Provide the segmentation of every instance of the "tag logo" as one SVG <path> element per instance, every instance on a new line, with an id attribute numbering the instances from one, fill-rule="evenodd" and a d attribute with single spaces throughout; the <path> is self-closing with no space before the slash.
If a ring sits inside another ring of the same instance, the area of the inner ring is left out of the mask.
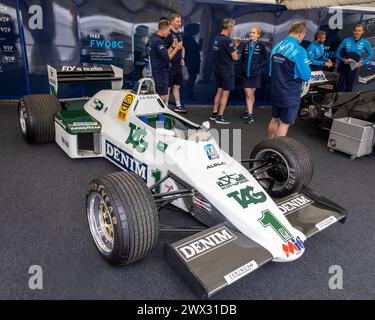
<path id="1" fill-rule="evenodd" d="M 256 205 L 256 204 L 265 202 L 267 198 L 266 197 L 265 193 L 263 192 L 254 193 L 254 188 L 250 186 L 247 186 L 246 188 L 227 194 L 228 199 L 229 198 L 233 198 L 243 209 L 249 208 L 247 207 L 252 204 Z"/>
<path id="2" fill-rule="evenodd" d="M 130 133 L 127 140 L 126 139 L 126 144 L 131 144 L 134 149 L 141 153 L 145 152 L 148 146 L 148 143 L 144 140 L 147 133 L 145 129 L 146 128 L 141 128 L 132 123 L 129 123 L 130 131 Z"/>

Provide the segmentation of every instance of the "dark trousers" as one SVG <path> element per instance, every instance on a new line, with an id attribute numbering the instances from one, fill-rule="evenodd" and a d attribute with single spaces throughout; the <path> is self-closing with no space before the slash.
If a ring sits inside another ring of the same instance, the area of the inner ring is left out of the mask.
<path id="1" fill-rule="evenodd" d="M 340 76 L 338 84 L 338 92 L 352 92 L 357 73 L 357 69 L 356 69 L 352 71 L 349 65 L 346 65 L 342 62 L 341 61 L 338 67 L 338 72 Z"/>

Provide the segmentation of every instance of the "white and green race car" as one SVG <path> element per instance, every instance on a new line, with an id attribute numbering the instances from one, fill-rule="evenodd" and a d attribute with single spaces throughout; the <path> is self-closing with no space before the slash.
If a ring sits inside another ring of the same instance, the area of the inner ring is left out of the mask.
<path id="1" fill-rule="evenodd" d="M 88 187 L 86 206 L 89 229 L 100 255 L 111 265 L 126 265 L 144 258 L 155 247 L 161 232 L 183 232 L 184 238 L 174 243 L 167 243 L 165 247 L 165 257 L 170 266 L 180 275 L 195 294 L 200 297 L 210 297 L 215 293 L 269 262 L 289 262 L 301 257 L 305 250 L 306 239 L 338 221 L 344 222 L 346 214 L 344 209 L 323 197 L 317 195 L 307 187 L 313 174 L 312 163 L 303 145 L 287 137 L 266 140 L 258 144 L 251 153 L 250 158 L 239 162 L 222 150 L 211 134 L 208 122 L 198 125 L 169 110 L 156 93 L 152 79 L 142 79 L 134 91 L 121 90 L 122 82 L 121 72 L 115 67 L 87 67 L 66 66 L 58 68 L 49 67 L 50 82 L 53 93 L 57 93 L 58 82 L 111 80 L 114 89 L 100 91 L 91 98 L 58 100 L 54 95 L 32 95 L 23 97 L 19 103 L 19 120 L 22 134 L 29 143 L 55 142 L 72 158 L 104 157 L 122 170 L 93 180 Z M 201 223 L 194 227 L 180 226 L 167 226 L 159 224 L 159 211 L 167 207 L 191 215 Z"/>

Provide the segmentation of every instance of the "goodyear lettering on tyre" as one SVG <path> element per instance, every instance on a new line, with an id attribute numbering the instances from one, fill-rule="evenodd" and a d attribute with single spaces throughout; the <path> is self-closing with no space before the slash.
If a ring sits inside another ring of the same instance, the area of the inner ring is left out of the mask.
<path id="1" fill-rule="evenodd" d="M 127 94 L 124 99 L 119 110 L 118 115 L 117 113 L 117 118 L 121 121 L 125 122 L 127 114 L 134 100 L 134 95 L 132 94 Z"/>

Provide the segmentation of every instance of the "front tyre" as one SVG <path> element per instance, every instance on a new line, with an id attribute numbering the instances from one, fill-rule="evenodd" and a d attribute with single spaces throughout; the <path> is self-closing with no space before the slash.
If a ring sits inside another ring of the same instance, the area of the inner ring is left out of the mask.
<path id="1" fill-rule="evenodd" d="M 265 140 L 255 146 L 249 158 L 259 160 L 251 164 L 251 168 L 259 168 L 252 173 L 263 187 L 267 188 L 271 179 L 274 183 L 272 190 L 268 191 L 271 197 L 284 197 L 296 192 L 300 191 L 303 185 L 308 185 L 312 179 L 313 171 L 313 167 L 312 162 L 307 150 L 300 142 L 288 137 L 278 137 Z M 271 167 L 267 170 L 262 166 L 266 161 Z"/>
<path id="2" fill-rule="evenodd" d="M 137 174 L 126 172 L 118 172 L 110 174 L 98 179 L 93 180 L 90 184 L 86 199 L 87 214 L 90 231 L 96 246 L 101 256 L 110 264 L 116 266 L 123 266 L 139 260 L 145 257 L 155 246 L 157 242 L 159 234 L 159 221 L 157 209 L 151 192 L 142 179 Z"/>

